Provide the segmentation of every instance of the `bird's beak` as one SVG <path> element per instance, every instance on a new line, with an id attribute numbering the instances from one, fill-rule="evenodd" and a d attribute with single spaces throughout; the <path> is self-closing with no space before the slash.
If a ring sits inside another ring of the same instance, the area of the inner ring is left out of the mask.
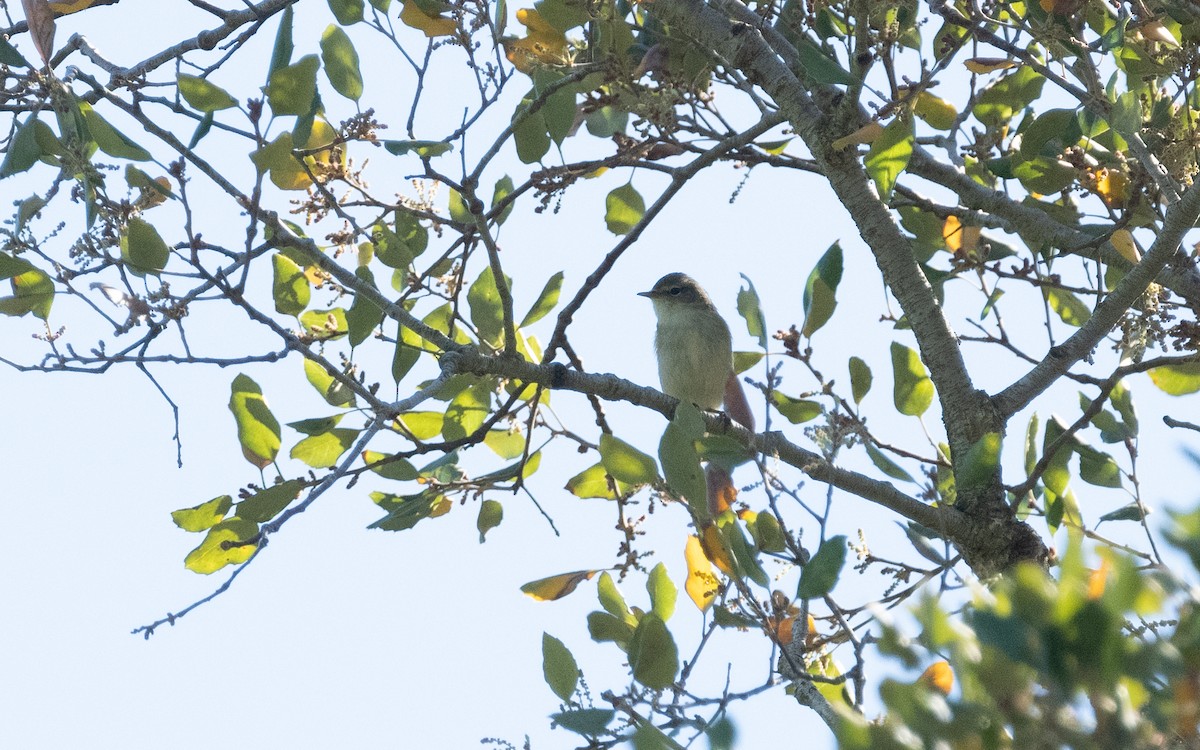
<path id="1" fill-rule="evenodd" d="M 652 291 L 641 292 L 637 293 L 637 296 L 641 296 L 649 298 L 653 298 L 656 294 Z"/>

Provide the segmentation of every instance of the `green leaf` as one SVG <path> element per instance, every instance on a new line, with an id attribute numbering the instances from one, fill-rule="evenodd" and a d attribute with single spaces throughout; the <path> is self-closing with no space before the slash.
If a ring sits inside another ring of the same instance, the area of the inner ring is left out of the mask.
<path id="1" fill-rule="evenodd" d="M 339 24 L 346 26 L 362 21 L 364 17 L 364 4 L 363 0 L 328 0 L 329 7 Z M 386 8 L 380 10 L 386 11 Z"/>
<path id="2" fill-rule="evenodd" d="M 515 188 L 514 182 L 510 176 L 506 175 L 496 182 L 494 188 L 491 205 L 493 210 L 513 192 Z M 511 213 L 515 204 L 510 201 L 499 214 L 495 216 L 494 221 L 497 226 L 503 224 Z"/>
<path id="3" fill-rule="evenodd" d="M 348 322 L 345 308 L 339 308 L 310 310 L 299 315 L 299 321 L 306 334 L 316 340 L 325 341 L 334 340 L 347 335 L 348 331 Z"/>
<path id="4" fill-rule="evenodd" d="M 323 34 L 320 43 L 322 59 L 326 75 L 334 89 L 340 94 L 353 101 L 358 101 L 363 91 L 363 81 L 359 66 L 359 57 L 347 34 L 339 26 L 329 25 Z"/>
<path id="5" fill-rule="evenodd" d="M 367 450 L 362 455 L 364 462 L 371 471 L 386 479 L 398 481 L 410 481 L 418 478 L 418 473 L 411 463 L 399 456 Z"/>
<path id="6" fill-rule="evenodd" d="M 740 274 L 748 287 L 744 289 L 739 289 L 737 296 L 737 310 L 746 323 L 748 333 L 757 340 L 760 348 L 767 350 L 767 340 L 765 318 L 762 312 L 759 297 L 753 283 L 745 274 Z"/>
<path id="7" fill-rule="evenodd" d="M 742 374 L 756 365 L 765 358 L 764 352 L 754 351 L 756 352 L 733 352 L 733 369 L 735 374 Z"/>
<path id="8" fill-rule="evenodd" d="M 24 172 L 31 168 L 44 154 L 37 135 L 38 127 L 48 127 L 32 116 L 18 127 L 10 143 L 3 162 L 0 166 L 0 179 Z"/>
<path id="9" fill-rule="evenodd" d="M 771 400 L 779 412 L 793 424 L 800 424 L 811 420 L 821 415 L 823 411 L 820 403 L 815 401 L 795 398 L 786 395 L 778 391 L 771 391 Z"/>
<path id="10" fill-rule="evenodd" d="M 272 292 L 276 311 L 281 314 L 295 316 L 303 312 L 309 303 L 311 295 L 311 285 L 302 268 L 292 260 L 281 253 L 277 253 L 272 257 L 273 271 L 273 279 Z"/>
<path id="11" fill-rule="evenodd" d="M 210 574 L 228 565 L 243 563 L 251 557 L 257 548 L 257 544 L 244 544 L 258 535 L 258 525 L 253 522 L 234 517 L 217 524 L 210 529 L 203 542 L 187 555 L 184 562 L 186 568 L 200 574 Z"/>
<path id="12" fill-rule="evenodd" d="M 653 458 L 611 434 L 606 433 L 601 435 L 599 446 L 602 464 L 606 471 L 616 479 L 631 485 L 640 485 L 654 483 L 658 478 L 657 467 Z"/>
<path id="13" fill-rule="evenodd" d="M 1013 73 L 999 79 L 983 90 L 977 98 L 973 113 L 980 122 L 989 127 L 996 128 L 1010 121 L 1015 113 L 1022 111 L 1040 96 L 1045 79 L 1030 66 L 1021 66 Z"/>
<path id="14" fill-rule="evenodd" d="M 376 303 L 360 293 L 356 293 L 351 307 L 346 313 L 346 322 L 349 341 L 352 347 L 356 347 L 369 338 L 382 321 L 385 313 Z M 363 266 L 356 269 L 355 274 L 364 284 L 372 288 L 376 288 L 373 275 L 368 267 Z"/>
<path id="15" fill-rule="evenodd" d="M 399 417 L 398 421 L 409 431 L 416 440 L 428 440 L 441 434 L 445 420 L 443 412 L 428 411 L 424 412 L 410 412 Z"/>
<path id="16" fill-rule="evenodd" d="M 568 492 L 582 499 L 596 498 L 609 499 L 617 499 L 609 485 L 609 475 L 602 464 L 597 463 L 569 479 L 564 487 Z M 627 494 L 631 488 L 627 483 L 619 481 L 615 477 L 611 480 L 616 483 L 617 491 L 623 496 Z"/>
<path id="17" fill-rule="evenodd" d="M 1062 496 L 1067 490 L 1070 478 L 1068 463 L 1072 453 L 1072 443 L 1068 440 L 1054 453 L 1041 477 L 1043 483 L 1046 489 L 1058 496 Z M 1042 449 L 1044 454 L 1057 439 L 1066 432 L 1066 427 L 1056 415 L 1052 415 L 1051 419 L 1046 423 Z"/>
<path id="18" fill-rule="evenodd" d="M 188 104 L 196 110 L 207 113 L 223 110 L 237 106 L 237 100 L 225 90 L 204 78 L 181 73 L 177 77 L 178 90 Z"/>
<path id="19" fill-rule="evenodd" d="M 1075 182 L 1079 173 L 1070 163 L 1054 157 L 1038 156 L 1033 158 L 1016 161 L 1012 164 L 1012 176 L 1020 181 L 1023 187 L 1032 192 L 1045 194 L 1057 193 Z"/>
<path id="20" fill-rule="evenodd" d="M 476 523 L 477 530 L 479 531 L 479 540 L 481 544 L 485 542 L 485 538 L 488 531 L 500 525 L 503 519 L 503 507 L 501 503 L 495 500 L 488 499 L 481 502 Z"/>
<path id="21" fill-rule="evenodd" d="M 659 562 L 651 571 L 647 579 L 647 590 L 650 596 L 652 612 L 665 622 L 670 619 L 674 612 L 678 593 L 675 585 L 670 579 L 664 564 Z"/>
<path id="22" fill-rule="evenodd" d="M 281 18 L 274 45 L 268 73 L 268 79 L 277 71 L 283 69 L 289 64 L 293 50 L 293 19 L 294 15 L 293 6 L 289 4 L 284 9 Z"/>
<path id="23" fill-rule="evenodd" d="M 337 407 L 346 407 L 355 405 L 355 396 L 353 391 L 327 371 L 322 365 L 312 360 L 304 358 L 304 372 L 308 381 L 329 405 Z"/>
<path id="24" fill-rule="evenodd" d="M 189 532 L 196 532 L 205 531 L 223 520 L 225 516 L 232 506 L 232 498 L 228 495 L 222 495 L 192 508 L 177 510 L 171 513 L 172 519 L 179 528 Z"/>
<path id="25" fill-rule="evenodd" d="M 1200 391 L 1200 362 L 1192 362 L 1178 365 L 1170 365 L 1154 368 L 1148 371 L 1152 383 L 1161 390 L 1170 395 L 1175 396 L 1185 395 Z"/>
<path id="26" fill-rule="evenodd" d="M 846 537 L 841 534 L 825 540 L 804 567 L 802 571 L 797 593 L 797 597 L 807 599 L 822 597 L 831 592 L 836 584 L 844 565 L 847 552 Z"/>
<path id="27" fill-rule="evenodd" d="M 628 656 L 634 679 L 652 690 L 662 690 L 672 686 L 679 668 L 678 653 L 677 647 L 663 620 L 651 611 L 642 617 L 629 643 Z"/>
<path id="28" fill-rule="evenodd" d="M 558 639 L 547 633 L 543 633 L 542 648 L 544 677 L 554 694 L 564 701 L 569 701 L 577 686 L 579 677 L 579 670 L 575 659 L 565 645 Z"/>
<path id="29" fill-rule="evenodd" d="M 985 486 L 995 478 L 999 462 L 1002 445 L 1002 438 L 999 432 L 988 432 L 969 447 L 957 469 L 956 476 L 958 486 L 966 488 Z"/>
<path id="30" fill-rule="evenodd" d="M 498 347 L 504 339 L 504 313 L 503 304 L 492 268 L 489 264 L 482 271 L 467 291 L 467 299 L 471 320 L 477 331 L 481 340 Z M 505 279 L 511 290 L 511 280 Z"/>
<path id="31" fill-rule="evenodd" d="M 523 163 L 530 164 L 539 162 L 549 149 L 551 142 L 541 110 L 536 111 L 531 114 L 526 114 L 536 93 L 530 92 L 517 108 L 514 114 L 513 140 L 519 158 Z"/>
<path id="32" fill-rule="evenodd" d="M 606 210 L 605 219 L 607 228 L 615 235 L 624 235 L 629 233 L 641 219 L 645 212 L 645 205 L 642 196 L 628 183 L 611 191 L 606 198 Z"/>
<path id="33" fill-rule="evenodd" d="M 0 63 L 12 67 L 31 67 L 29 63 L 25 59 L 13 45 L 5 39 L 0 38 Z"/>
<path id="34" fill-rule="evenodd" d="M 321 469 L 333 467 L 342 455 L 350 448 L 358 434 L 360 430 L 340 428 L 317 435 L 306 437 L 294 446 L 290 452 L 290 457 L 301 461 L 313 468 Z"/>
<path id="35" fill-rule="evenodd" d="M 685 499 L 696 518 L 704 519 L 709 517 L 706 480 L 700 465 L 700 458 L 696 448 L 696 442 L 703 433 L 703 423 L 696 407 L 692 403 L 681 402 L 677 408 L 674 418 L 667 426 L 660 441 L 659 456 L 667 484 L 673 493 Z"/>
<path id="36" fill-rule="evenodd" d="M 745 576 L 764 588 L 770 586 L 770 580 L 758 560 L 755 552 L 743 533 L 739 520 L 731 511 L 725 511 L 717 518 L 717 525 L 721 538 L 726 544 L 733 555 L 737 576 Z"/>
<path id="37" fill-rule="evenodd" d="M 587 624 L 590 637 L 597 642 L 613 642 L 626 651 L 634 632 L 634 619 L 631 614 L 629 618 L 622 618 L 603 612 L 591 612 L 587 617 Z"/>
<path id="38" fill-rule="evenodd" d="M 597 708 L 566 711 L 551 715 L 552 721 L 563 728 L 581 735 L 594 737 L 603 734 L 607 731 L 607 727 L 615 717 L 615 710 Z"/>
<path id="39" fill-rule="evenodd" d="M 316 55 L 306 55 L 295 63 L 275 71 L 271 75 L 267 90 L 267 97 L 272 111 L 276 116 L 287 115 L 305 116 L 311 111 L 316 94 L 316 77 L 319 61 Z"/>
<path id="40" fill-rule="evenodd" d="M 371 500 L 388 512 L 388 515 L 370 524 L 368 528 L 389 531 L 403 531 L 411 528 L 424 519 L 445 513 L 451 506 L 450 501 L 434 488 L 407 496 L 401 496 L 379 492 L 370 493 Z"/>
<path id="41" fill-rule="evenodd" d="M 133 271 L 139 275 L 149 274 L 156 275 L 166 267 L 170 253 L 169 248 L 156 229 L 141 218 L 134 217 L 129 219 L 120 242 L 122 257 Z"/>
<path id="42" fill-rule="evenodd" d="M 912 154 L 914 141 L 913 123 L 911 117 L 896 117 L 872 143 L 864 161 L 864 165 L 868 174 L 875 183 L 882 201 L 889 201 L 896 181 L 901 173 L 905 170 Z"/>
<path id="43" fill-rule="evenodd" d="M 523 454 L 526 441 L 525 435 L 514 429 L 492 429 L 487 432 L 484 438 L 484 443 L 500 457 L 504 459 L 515 459 Z"/>
<path id="44" fill-rule="evenodd" d="M 521 321 L 518 327 L 523 328 L 532 324 L 542 319 L 556 306 L 559 299 L 564 276 L 562 271 L 556 273 L 547 281 L 538 297 L 528 312 Z"/>
<path id="45" fill-rule="evenodd" d="M 863 445 L 869 457 L 874 465 L 886 475 L 894 479 L 903 481 L 914 482 L 910 474 L 893 461 L 884 453 L 870 442 L 864 441 Z"/>
<path id="46" fill-rule="evenodd" d="M 859 404 L 870 390 L 873 380 L 872 372 L 864 360 L 856 356 L 852 356 L 849 361 L 849 369 L 851 380 L 852 395 L 855 403 Z"/>
<path id="47" fill-rule="evenodd" d="M 280 447 L 280 424 L 270 411 L 260 388 L 256 382 L 244 374 L 238 374 L 231 383 L 231 398 L 228 406 L 234 416 L 237 427 L 238 439 L 245 457 L 249 462 L 261 469 L 271 464 L 275 459 Z"/>
<path id="48" fill-rule="evenodd" d="M 802 333 L 805 337 L 810 337 L 829 320 L 836 306 L 836 291 L 842 277 L 843 265 L 842 250 L 839 243 L 835 241 L 826 251 L 808 277 L 803 296 L 803 306 L 805 317 Z"/>
<path id="49" fill-rule="evenodd" d="M 1113 488 L 1118 488 L 1122 486 L 1121 470 L 1115 460 L 1108 454 L 1085 444 L 1077 446 L 1077 452 L 1080 456 L 1079 475 L 1082 480 L 1092 485 Z"/>
<path id="50" fill-rule="evenodd" d="M 800 36 L 797 40 L 796 48 L 799 61 L 805 72 L 815 83 L 830 85 L 849 85 L 855 83 L 857 79 L 843 68 L 834 60 L 827 56 L 825 52 L 806 36 Z"/>
<path id="51" fill-rule="evenodd" d="M 609 572 L 605 571 L 601 574 L 597 588 L 598 599 L 603 608 L 611 615 L 626 621 L 633 622 L 633 616 L 624 598 L 617 587 L 614 580 Z"/>
<path id="52" fill-rule="evenodd" d="M 464 389 L 457 394 L 446 408 L 442 434 L 445 439 L 451 441 L 464 439 L 473 434 L 481 428 L 489 413 L 491 404 L 491 383 L 489 380 Z"/>
<path id="53" fill-rule="evenodd" d="M 250 497 L 237 503 L 236 516 L 242 519 L 259 523 L 264 523 L 272 519 L 297 498 L 304 487 L 303 480 L 292 479 L 272 486 L 256 493 Z"/>
<path id="54" fill-rule="evenodd" d="M 291 428 L 305 435 L 315 435 L 322 434 L 331 430 L 340 422 L 345 414 L 338 414 L 327 417 L 301 420 L 286 424 Z"/>
<path id="55" fill-rule="evenodd" d="M 53 280 L 46 274 L 23 259 L 10 257 L 0 252 L 0 279 L 9 278 L 13 296 L 0 298 L 0 314 L 19 317 L 31 313 L 42 320 L 46 320 L 52 305 L 55 293 Z"/>
<path id="56" fill-rule="evenodd" d="M 894 403 L 899 413 L 910 416 L 919 416 L 925 412 L 933 401 L 934 387 L 916 351 L 897 342 L 893 342 L 890 348 L 894 374 Z"/>
<path id="57" fill-rule="evenodd" d="M 1142 506 L 1135 502 L 1132 502 L 1120 508 L 1100 516 L 1097 525 L 1101 522 L 1108 521 L 1136 521 L 1140 522 L 1144 516 Z M 1146 513 L 1147 515 L 1149 510 L 1147 507 Z"/>
<path id="58" fill-rule="evenodd" d="M 115 128 L 95 111 L 89 103 L 81 102 L 80 107 L 92 138 L 103 152 L 115 158 L 126 159 L 134 161 L 147 161 L 152 158 L 150 153 Z"/>
<path id="59" fill-rule="evenodd" d="M 406 154 L 411 152 L 422 158 L 431 158 L 453 151 L 453 145 L 447 142 L 423 140 L 382 140 L 381 143 L 388 152 L 398 156 Z"/>

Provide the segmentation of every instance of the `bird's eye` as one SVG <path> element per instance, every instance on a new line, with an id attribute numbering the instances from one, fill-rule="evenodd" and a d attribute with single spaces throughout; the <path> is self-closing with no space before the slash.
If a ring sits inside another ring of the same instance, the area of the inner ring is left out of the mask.
<path id="1" fill-rule="evenodd" d="M 673 296 L 678 296 L 682 291 L 681 287 L 676 286 L 671 288 L 668 292 Z"/>

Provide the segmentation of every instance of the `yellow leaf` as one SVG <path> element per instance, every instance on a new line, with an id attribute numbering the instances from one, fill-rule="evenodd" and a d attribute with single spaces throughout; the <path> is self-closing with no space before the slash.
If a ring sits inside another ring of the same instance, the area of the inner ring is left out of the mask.
<path id="1" fill-rule="evenodd" d="M 685 558 L 688 572 L 684 590 L 701 612 L 707 611 L 711 606 L 718 592 L 719 586 L 716 570 L 706 556 L 699 538 L 694 535 L 689 535 L 685 547 Z"/>
<path id="2" fill-rule="evenodd" d="M 977 74 L 982 74 L 1010 68 L 1017 66 L 1017 61 L 1005 58 L 983 57 L 974 57 L 964 61 L 965 67 L 971 72 Z"/>
<path id="3" fill-rule="evenodd" d="M 1141 255 L 1135 243 L 1131 233 L 1126 229 L 1122 229 L 1115 230 L 1109 239 L 1111 243 L 1121 256 L 1130 262 L 1135 264 L 1140 261 Z"/>
<path id="4" fill-rule="evenodd" d="M 521 591 L 539 601 L 552 601 L 565 597 L 574 591 L 579 584 L 595 576 L 598 570 L 585 570 L 561 574 L 529 582 L 521 586 Z"/>
<path id="5" fill-rule="evenodd" d="M 716 524 L 710 522 L 701 532 L 700 541 L 705 557 L 714 564 L 726 575 L 733 576 L 735 568 L 731 552 L 721 536 Z"/>
<path id="6" fill-rule="evenodd" d="M 850 134 L 834 141 L 831 145 L 836 150 L 840 150 L 851 145 L 872 143 L 875 140 L 882 134 L 884 129 L 882 125 L 877 121 L 873 121 Z"/>
<path id="7" fill-rule="evenodd" d="M 1106 585 L 1108 577 L 1112 567 L 1111 563 L 1107 558 L 1103 558 L 1098 568 L 1091 570 L 1089 574 L 1087 586 L 1087 598 L 1090 600 L 1097 600 L 1103 595 Z"/>
<path id="8" fill-rule="evenodd" d="M 1118 208 L 1124 206 L 1128 197 L 1129 178 L 1122 172 L 1103 168 L 1094 173 L 1096 181 L 1095 192 L 1109 208 Z"/>
<path id="9" fill-rule="evenodd" d="M 944 222 L 942 233 L 948 249 L 956 255 L 962 255 L 975 258 L 981 234 L 981 227 L 964 226 L 957 216 L 951 215 Z"/>
<path id="10" fill-rule="evenodd" d="M 535 9 L 519 9 L 516 13 L 518 21 L 527 27 L 527 35 L 523 38 L 506 38 L 502 40 L 507 59 L 521 72 L 530 74 L 539 64 L 564 65 L 570 62 L 567 40 L 565 34 L 546 22 Z"/>
<path id="11" fill-rule="evenodd" d="M 421 31 L 428 37 L 451 36 L 457 32 L 457 24 L 453 19 L 438 15 L 431 15 L 427 13 L 413 0 L 405 0 L 399 18 L 404 24 Z"/>
<path id="12" fill-rule="evenodd" d="M 917 683 L 947 695 L 951 692 L 954 682 L 953 670 L 945 660 L 932 663 L 918 678 Z"/>
<path id="13" fill-rule="evenodd" d="M 959 114 L 953 104 L 926 91 L 921 91 L 917 96 L 914 106 L 914 113 L 933 128 L 941 130 L 948 130 L 952 128 Z"/>

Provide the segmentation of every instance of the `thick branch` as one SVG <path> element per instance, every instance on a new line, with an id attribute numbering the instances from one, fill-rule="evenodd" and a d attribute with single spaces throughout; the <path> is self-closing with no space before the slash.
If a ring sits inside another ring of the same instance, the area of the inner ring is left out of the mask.
<path id="1" fill-rule="evenodd" d="M 993 398 L 1001 415 L 1009 416 L 1019 411 L 1089 353 L 1106 336 L 1175 254 L 1186 232 L 1194 226 L 1200 214 L 1200 183 L 1194 183 L 1179 200 L 1168 209 L 1158 236 L 1144 257 L 1096 307 L 1088 321 L 1073 335 L 1059 346 L 1052 348 L 1046 357 L 1021 378 Z"/>
<path id="2" fill-rule="evenodd" d="M 989 214 L 1002 220 L 1005 230 L 1021 236 L 1032 247 L 1043 245 L 1061 248 L 1068 252 L 1079 252 L 1097 245 L 1097 237 L 1061 223 L 1042 210 L 1020 203 L 1004 193 L 984 186 L 953 166 L 938 161 L 923 148 L 916 147 L 907 168 L 908 172 L 948 189 L 955 193 L 964 206 Z M 1157 281 L 1183 298 L 1191 305 L 1200 307 L 1200 275 L 1193 269 L 1182 270 L 1168 266 L 1159 271 Z M 1099 245 L 1100 256 L 1104 263 L 1126 269 L 1133 267 L 1108 241 Z"/>
<path id="3" fill-rule="evenodd" d="M 834 149 L 832 143 L 844 133 L 834 118 L 828 117 L 773 48 L 768 45 L 756 27 L 734 23 L 707 4 L 693 0 L 656 0 L 654 10 L 675 29 L 715 52 L 768 92 L 805 142 L 842 204 L 846 207 L 866 244 L 870 247 L 890 292 L 896 297 L 916 337 L 923 359 L 928 365 L 940 399 L 952 450 L 966 450 L 966 446 L 988 428 L 980 423 L 981 413 L 980 395 L 973 386 L 949 323 L 938 304 L 934 292 L 912 253 L 911 245 L 900 231 L 888 209 L 881 202 L 867 173 L 854 154 Z"/>

